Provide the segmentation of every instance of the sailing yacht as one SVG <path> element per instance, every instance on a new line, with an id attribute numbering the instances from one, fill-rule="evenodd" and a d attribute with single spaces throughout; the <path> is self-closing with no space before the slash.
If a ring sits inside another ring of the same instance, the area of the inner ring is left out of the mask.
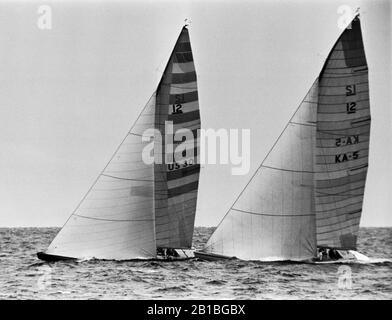
<path id="1" fill-rule="evenodd" d="M 188 30 L 186 24 L 181 31 L 157 88 L 131 128 L 107 164 L 45 252 L 37 253 L 38 258 L 48 261 L 71 259 L 103 259 L 118 260 L 168 258 L 188 258 L 193 257 L 192 245 L 198 188 L 200 166 L 187 155 L 187 150 L 180 149 L 184 161 L 174 162 L 176 150 L 181 142 L 175 139 L 175 133 L 185 128 L 194 135 L 185 142 L 195 146 L 191 156 L 196 157 L 199 146 L 197 132 L 200 127 L 200 119 L 197 84 L 197 80 Z M 164 161 L 148 163 L 142 159 L 143 150 L 151 143 L 154 147 L 154 158 L 159 151 Z M 152 142 L 144 139 L 143 134 L 149 129 L 154 129 L 157 135 L 151 138 Z M 174 132 L 168 134 L 166 128 L 168 122 L 173 126 Z M 164 138 L 157 139 L 158 134 Z"/>
<path id="2" fill-rule="evenodd" d="M 195 256 L 202 259 L 236 258 L 246 260 L 273 261 L 309 261 L 362 260 L 369 259 L 356 251 L 358 233 L 362 210 L 368 164 L 370 121 L 368 70 L 362 38 L 359 14 L 357 14 L 335 43 L 318 77 L 255 173 L 230 208 L 202 250 L 195 252 Z"/>

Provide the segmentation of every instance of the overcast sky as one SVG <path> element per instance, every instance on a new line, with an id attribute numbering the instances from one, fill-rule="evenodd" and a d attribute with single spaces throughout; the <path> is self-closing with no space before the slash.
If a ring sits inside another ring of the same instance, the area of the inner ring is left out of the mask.
<path id="1" fill-rule="evenodd" d="M 190 34 L 198 78 L 202 128 L 251 128 L 251 168 L 248 175 L 232 176 L 230 165 L 209 165 L 202 168 L 196 225 L 216 225 L 254 172 L 319 73 L 329 51 L 340 33 L 337 10 L 340 5 L 360 6 L 365 49 L 369 66 L 372 123 L 369 170 L 361 226 L 392 226 L 391 147 L 391 9 L 388 1 L 182 1 L 114 1 L 94 2 L 46 1 L 52 8 L 52 30 L 40 30 L 37 26 L 37 9 L 41 2 L 0 2 L 0 226 L 61 226 L 80 200 L 108 160 L 155 89 L 185 18 L 191 18 Z"/>

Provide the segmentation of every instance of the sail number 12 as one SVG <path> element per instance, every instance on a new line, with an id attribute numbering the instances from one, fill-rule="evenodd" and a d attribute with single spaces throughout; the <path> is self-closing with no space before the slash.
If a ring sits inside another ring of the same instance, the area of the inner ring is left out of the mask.
<path id="1" fill-rule="evenodd" d="M 184 94 L 178 94 L 176 95 L 175 96 L 175 102 L 172 106 L 172 114 L 179 114 L 183 113 L 182 108 L 182 104 L 184 101 Z"/>
<path id="2" fill-rule="evenodd" d="M 351 114 L 356 112 L 356 102 L 349 102 L 347 103 L 346 104 L 346 108 L 347 114 Z"/>

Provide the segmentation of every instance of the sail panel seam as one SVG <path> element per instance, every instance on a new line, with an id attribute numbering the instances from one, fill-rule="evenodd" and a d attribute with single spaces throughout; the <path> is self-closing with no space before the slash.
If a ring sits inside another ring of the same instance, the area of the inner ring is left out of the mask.
<path id="1" fill-rule="evenodd" d="M 232 208 L 232 210 L 244 213 L 255 215 L 265 216 L 280 217 L 299 217 L 308 216 L 312 216 L 316 215 L 314 213 L 304 214 L 277 214 L 263 213 L 259 213 L 247 211 L 239 209 Z"/>

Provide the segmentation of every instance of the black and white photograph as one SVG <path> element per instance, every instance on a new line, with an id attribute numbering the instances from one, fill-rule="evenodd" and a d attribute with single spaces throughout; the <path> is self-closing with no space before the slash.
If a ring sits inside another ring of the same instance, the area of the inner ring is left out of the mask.
<path id="1" fill-rule="evenodd" d="M 206 316 L 227 313 L 245 315 L 245 309 L 234 301 L 253 300 L 392 300 L 392 118 L 391 108 L 392 62 L 391 2 L 387 0 L 228 0 L 142 0 L 0 1 L 0 300 L 194 300 L 233 301 L 226 308 L 199 306 L 197 310 L 169 309 L 152 304 L 142 312 L 146 315 L 169 315 L 175 318 L 195 312 Z"/>

